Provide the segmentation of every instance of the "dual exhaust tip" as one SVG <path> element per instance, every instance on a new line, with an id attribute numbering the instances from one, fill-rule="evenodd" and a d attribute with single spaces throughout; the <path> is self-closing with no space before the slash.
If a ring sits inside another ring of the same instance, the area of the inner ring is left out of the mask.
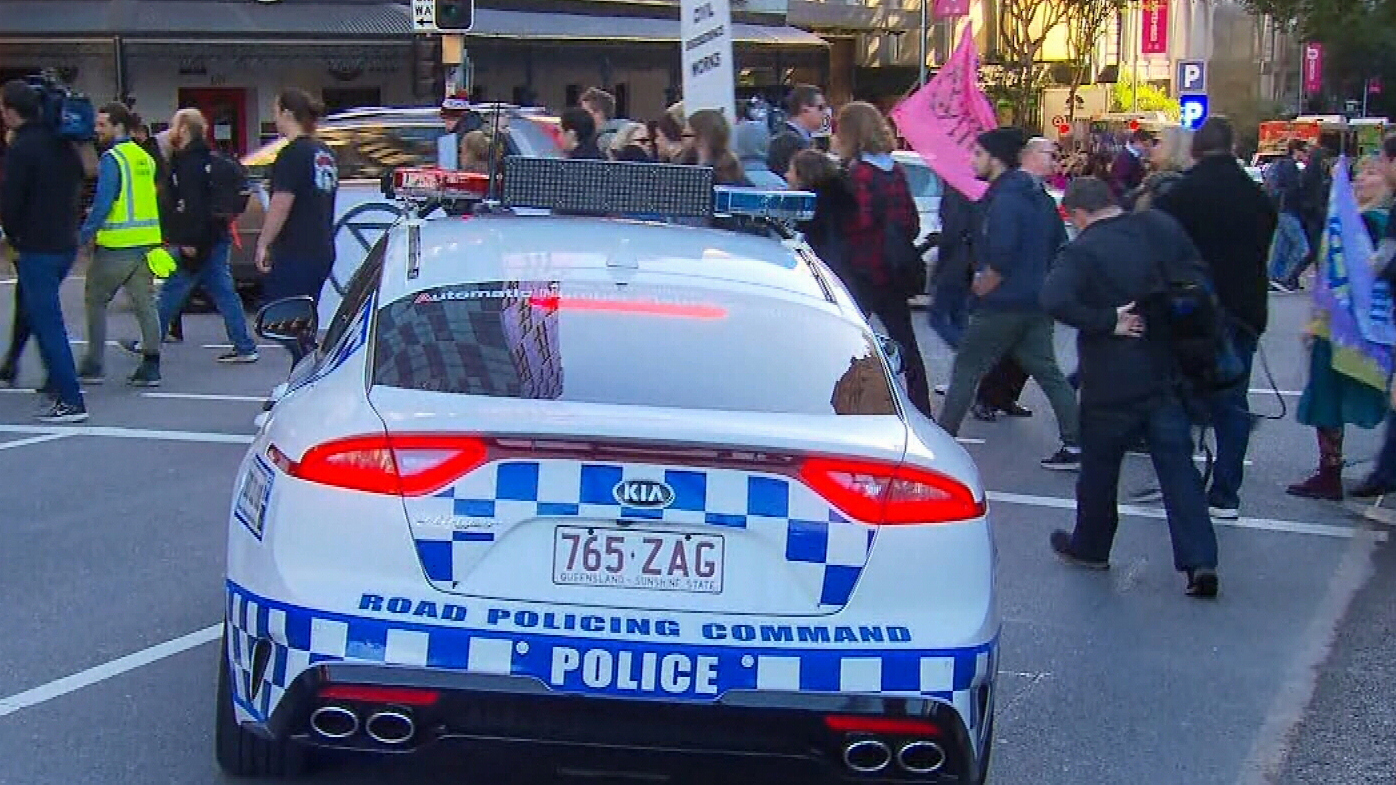
<path id="1" fill-rule="evenodd" d="M 940 745 L 933 741 L 919 740 L 903 743 L 894 754 L 891 747 L 881 740 L 865 738 L 848 743 L 843 750 L 843 762 L 849 770 L 863 774 L 871 774 L 884 771 L 894 763 L 900 770 L 909 774 L 920 775 L 933 774 L 942 768 L 946 760 L 946 755 Z"/>
<path id="2" fill-rule="evenodd" d="M 363 731 L 369 738 L 381 744 L 392 746 L 402 745 L 410 741 L 415 732 L 415 723 L 409 714 L 392 709 L 373 712 L 362 724 Z M 332 704 L 320 707 L 310 717 L 311 728 L 321 737 L 332 740 L 343 740 L 353 736 L 361 729 L 358 715 L 347 707 Z"/>

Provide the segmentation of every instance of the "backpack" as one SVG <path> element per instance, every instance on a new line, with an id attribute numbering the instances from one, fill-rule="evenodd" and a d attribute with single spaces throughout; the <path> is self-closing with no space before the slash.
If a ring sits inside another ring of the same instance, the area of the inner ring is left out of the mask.
<path id="1" fill-rule="evenodd" d="M 235 219 L 245 212 L 248 201 L 252 194 L 251 182 L 246 169 L 239 161 L 217 152 L 211 152 L 207 169 L 210 192 L 210 210 L 215 218 L 230 220 Z"/>
<path id="2" fill-rule="evenodd" d="M 1171 266 L 1160 256 L 1157 264 L 1160 280 L 1158 287 L 1139 301 L 1140 312 L 1144 317 L 1150 337 L 1167 343 L 1177 372 L 1182 394 L 1185 400 L 1195 400 L 1230 388 L 1244 381 L 1244 368 L 1233 346 L 1227 317 L 1204 265 L 1200 260 Z M 1159 230 L 1157 222 L 1163 217 L 1144 212 Z"/>

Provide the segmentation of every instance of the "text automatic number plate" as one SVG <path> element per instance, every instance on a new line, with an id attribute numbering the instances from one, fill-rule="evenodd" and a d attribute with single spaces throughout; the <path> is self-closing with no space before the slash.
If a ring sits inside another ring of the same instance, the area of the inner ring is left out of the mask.
<path id="1" fill-rule="evenodd" d="M 601 586 L 701 593 L 721 593 L 723 582 L 724 540 L 723 536 L 608 528 L 559 526 L 555 531 L 553 578 L 556 584 Z"/>
<path id="2" fill-rule="evenodd" d="M 264 528 L 266 509 L 269 503 L 274 475 L 273 470 L 259 456 L 253 462 L 248 473 L 244 478 L 235 507 L 235 517 L 258 539 L 262 538 Z"/>

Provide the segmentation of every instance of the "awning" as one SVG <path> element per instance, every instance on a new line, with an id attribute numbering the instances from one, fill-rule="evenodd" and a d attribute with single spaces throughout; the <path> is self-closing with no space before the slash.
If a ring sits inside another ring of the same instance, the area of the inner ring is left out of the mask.
<path id="1" fill-rule="evenodd" d="M 291 0 L 264 4 L 247 0 L 0 0 L 0 40 L 34 40 L 65 41 L 122 38 L 131 41 L 169 41 L 288 40 L 323 41 L 408 39 L 413 33 L 406 2 Z M 503 38 L 564 41 L 625 42 L 677 42 L 681 36 L 679 20 L 629 16 L 596 16 L 477 8 L 470 38 Z M 826 46 L 824 39 L 795 27 L 733 23 L 734 41 L 744 44 L 790 46 Z"/>

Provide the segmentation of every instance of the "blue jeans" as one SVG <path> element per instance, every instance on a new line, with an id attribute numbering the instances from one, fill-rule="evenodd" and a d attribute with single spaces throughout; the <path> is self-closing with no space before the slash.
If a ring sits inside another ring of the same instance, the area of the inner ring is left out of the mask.
<path id="1" fill-rule="evenodd" d="M 1253 426 L 1253 418 L 1249 410 L 1249 386 L 1254 356 L 1257 350 L 1258 339 L 1244 328 L 1232 326 L 1231 335 L 1234 348 L 1243 369 L 1242 379 L 1236 386 L 1215 395 L 1209 400 L 1211 423 L 1216 435 L 1217 452 L 1208 497 L 1209 504 L 1214 507 L 1229 509 L 1239 509 L 1239 491 L 1243 481 L 1244 463 Z"/>
<path id="2" fill-rule="evenodd" d="M 942 284 L 934 287 L 931 304 L 928 313 L 929 325 L 952 350 L 958 348 L 967 325 L 969 288 L 963 286 Z"/>
<path id="3" fill-rule="evenodd" d="M 17 266 L 25 312 L 49 375 L 49 382 L 55 390 L 59 400 L 69 405 L 80 406 L 84 404 L 62 311 L 59 293 L 61 283 L 71 269 L 75 259 L 75 252 L 57 253 L 32 253 L 22 252 L 18 255 Z"/>
<path id="4" fill-rule="evenodd" d="M 1192 424 L 1181 401 L 1171 395 L 1164 399 L 1119 406 L 1086 406 L 1081 409 L 1081 469 L 1077 486 L 1077 519 L 1072 541 L 1072 551 L 1085 558 L 1107 560 L 1119 522 L 1117 499 L 1119 477 L 1124 454 L 1142 434 L 1146 439 L 1163 494 L 1176 568 L 1179 572 L 1202 568 L 1215 569 L 1218 559 L 1216 538 L 1208 512 L 1203 480 L 1193 460 Z"/>
<path id="5" fill-rule="evenodd" d="M 180 311 L 195 288 L 201 286 L 207 292 L 224 321 L 227 335 L 234 350 L 240 354 L 249 354 L 256 351 L 256 345 L 248 329 L 241 301 L 236 292 L 229 265 L 230 244 L 225 241 L 214 245 L 207 260 L 199 270 L 191 271 L 181 267 L 162 285 L 158 309 L 161 336 L 168 333 L 170 323 Z"/>

